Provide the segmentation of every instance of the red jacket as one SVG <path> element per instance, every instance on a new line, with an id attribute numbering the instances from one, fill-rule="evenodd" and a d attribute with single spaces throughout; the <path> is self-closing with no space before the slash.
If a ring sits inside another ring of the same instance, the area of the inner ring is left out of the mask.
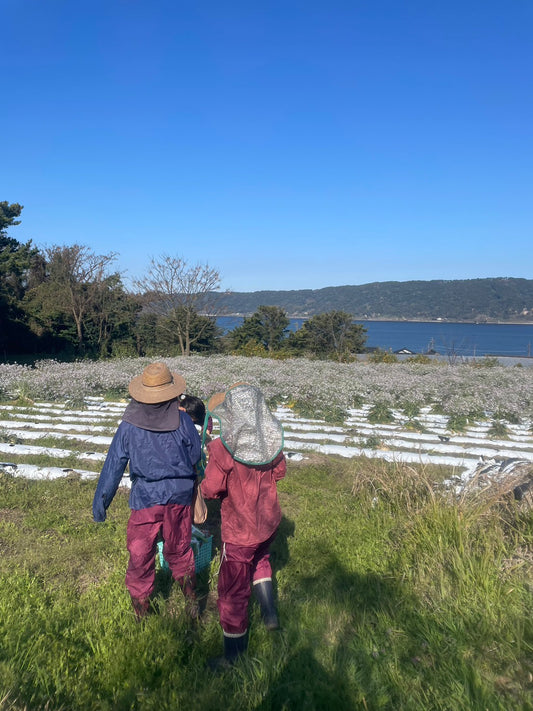
<path id="1" fill-rule="evenodd" d="M 267 540 L 276 530 L 281 520 L 281 511 L 277 494 L 276 482 L 284 477 L 286 472 L 286 461 L 282 452 L 268 465 L 250 466 L 235 461 L 219 437 L 208 445 L 209 458 L 201 488 L 204 497 L 210 499 L 216 498 L 221 499 L 221 541 L 243 546 L 252 546 Z"/>

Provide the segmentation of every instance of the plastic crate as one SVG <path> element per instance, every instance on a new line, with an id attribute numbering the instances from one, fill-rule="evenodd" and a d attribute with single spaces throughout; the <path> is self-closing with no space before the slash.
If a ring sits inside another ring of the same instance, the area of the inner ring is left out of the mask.
<path id="1" fill-rule="evenodd" d="M 192 526 L 192 531 L 191 546 L 193 551 L 195 562 L 195 571 L 199 572 L 209 565 L 212 559 L 212 546 L 213 536 L 205 534 L 194 526 Z M 163 550 L 163 541 L 158 541 L 158 553 L 161 569 L 168 570 L 169 568 L 168 562 L 165 560 Z"/>

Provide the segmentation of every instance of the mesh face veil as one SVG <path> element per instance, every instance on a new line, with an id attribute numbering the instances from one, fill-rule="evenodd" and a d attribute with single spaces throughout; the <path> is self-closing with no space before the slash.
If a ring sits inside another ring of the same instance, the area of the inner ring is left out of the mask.
<path id="1" fill-rule="evenodd" d="M 246 384 L 239 384 L 229 389 L 225 394 L 224 399 L 209 410 L 212 417 L 218 419 L 220 426 L 220 436 L 225 446 L 236 460 L 249 465 L 260 465 L 270 463 L 279 453 L 283 447 L 283 429 L 281 424 L 270 411 L 262 393 L 257 387 Z"/>

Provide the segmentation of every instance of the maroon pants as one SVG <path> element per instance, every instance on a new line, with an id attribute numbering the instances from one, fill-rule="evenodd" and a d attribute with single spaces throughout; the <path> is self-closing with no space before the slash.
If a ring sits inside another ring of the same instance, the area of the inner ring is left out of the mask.
<path id="1" fill-rule="evenodd" d="M 194 579 L 195 565 L 191 543 L 191 505 L 166 504 L 131 511 L 127 527 L 127 546 L 130 556 L 126 576 L 126 585 L 132 598 L 148 598 L 153 592 L 155 580 L 155 555 L 159 538 L 163 538 L 165 559 L 168 563 L 174 579 L 178 580 L 187 576 Z"/>
<path id="2" fill-rule="evenodd" d="M 221 627 L 227 636 L 239 636 L 246 632 L 248 625 L 248 605 L 251 592 L 251 582 L 258 582 L 262 580 L 270 580 L 272 575 L 270 563 L 270 546 L 276 536 L 275 532 L 268 540 L 254 546 L 244 547 L 229 543 L 224 543 L 222 558 L 218 580 L 218 598 L 217 602 Z"/>

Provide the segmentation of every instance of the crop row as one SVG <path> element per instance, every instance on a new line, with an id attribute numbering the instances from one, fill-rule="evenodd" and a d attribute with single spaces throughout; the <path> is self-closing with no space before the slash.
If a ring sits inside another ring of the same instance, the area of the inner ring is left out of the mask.
<path id="1" fill-rule="evenodd" d="M 281 360 L 232 356 L 193 357 L 186 358 L 164 358 L 168 365 L 186 378 L 188 392 L 205 399 L 236 382 L 245 380 L 261 388 L 272 405 L 289 405 L 302 414 L 327 418 L 336 417 L 342 419 L 349 409 L 369 405 L 401 409 L 431 406 L 434 411 L 450 416 L 477 418 L 487 416 L 512 422 L 531 420 L 533 416 L 533 368 L 499 366 L 485 367 L 481 364 L 458 364 L 405 362 L 392 364 L 384 363 L 356 362 L 347 364 L 303 359 Z M 141 372 L 148 363 L 148 359 L 128 358 L 107 361 L 66 363 L 49 360 L 36 362 L 35 366 L 0 364 L 0 400 L 27 398 L 32 400 L 65 401 L 81 404 L 87 396 L 125 397 L 130 379 Z"/>

